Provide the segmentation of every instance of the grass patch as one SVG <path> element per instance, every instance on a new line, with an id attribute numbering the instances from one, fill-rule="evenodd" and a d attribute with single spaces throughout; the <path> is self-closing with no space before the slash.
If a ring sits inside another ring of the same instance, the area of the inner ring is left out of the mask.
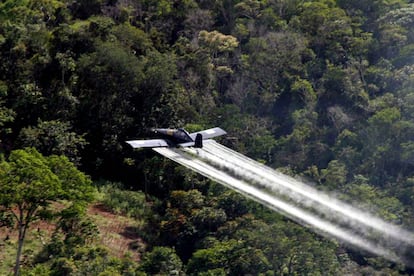
<path id="1" fill-rule="evenodd" d="M 50 227 L 40 222 L 38 222 L 33 224 L 31 228 L 29 228 L 27 234 L 23 247 L 23 252 L 21 258 L 21 266 L 24 267 L 30 266 L 31 262 L 36 254 L 41 251 L 45 243 L 49 241 L 51 233 L 47 230 L 44 230 L 44 228 L 49 229 Z M 16 254 L 17 248 L 17 231 L 12 231 L 10 232 L 6 229 L 0 229 L 0 275 L 13 275 L 13 270 L 15 263 Z"/>
<path id="2" fill-rule="evenodd" d="M 126 253 L 132 255 L 132 259 L 139 260 L 141 249 L 135 250 L 134 244 L 139 244 L 145 247 L 144 243 L 141 237 L 142 233 L 143 223 L 133 218 L 115 214 L 110 211 L 102 204 L 96 204 L 88 208 L 88 215 L 99 229 L 99 240 L 98 242 L 108 248 L 111 254 L 116 257 L 124 257 Z"/>
<path id="3" fill-rule="evenodd" d="M 146 199 L 144 193 L 135 191 L 124 190 L 119 187 L 119 184 L 114 184 L 110 183 L 100 187 L 99 191 L 104 194 L 102 200 L 102 204 L 106 207 L 112 212 L 116 214 L 123 215 L 130 217 L 137 218 L 142 218 L 146 215 L 150 208 L 147 204 Z"/>

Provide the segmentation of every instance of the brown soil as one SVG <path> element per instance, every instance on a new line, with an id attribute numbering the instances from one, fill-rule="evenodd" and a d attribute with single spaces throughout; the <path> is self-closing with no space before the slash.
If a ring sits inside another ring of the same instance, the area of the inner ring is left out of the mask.
<path id="1" fill-rule="evenodd" d="M 127 253 L 131 254 L 133 259 L 139 261 L 140 258 L 139 248 L 144 248 L 145 245 L 139 234 L 139 229 L 135 226 L 136 224 L 133 219 L 114 214 L 105 209 L 105 206 L 98 204 L 89 206 L 88 214 L 94 221 L 97 225 L 100 232 L 100 242 L 110 250 L 111 254 L 118 257 L 122 257 Z"/>
<path id="2" fill-rule="evenodd" d="M 105 209 L 103 205 L 99 204 L 94 204 L 88 207 L 87 213 L 92 219 L 97 226 L 100 234 L 98 243 L 103 245 L 109 249 L 111 255 L 122 258 L 127 252 L 134 260 L 139 261 L 140 257 L 139 251 L 145 249 L 145 244 L 139 234 L 139 229 L 135 220 L 124 216 L 114 214 Z M 42 221 L 38 221 L 32 223 L 28 231 L 27 239 L 40 239 L 43 244 L 47 243 L 55 228 L 55 224 L 53 223 Z M 4 227 L 0 227 L 0 249 L 8 240 L 13 241 L 17 241 L 17 230 L 10 230 Z M 37 232 L 38 234 L 33 234 Z"/>

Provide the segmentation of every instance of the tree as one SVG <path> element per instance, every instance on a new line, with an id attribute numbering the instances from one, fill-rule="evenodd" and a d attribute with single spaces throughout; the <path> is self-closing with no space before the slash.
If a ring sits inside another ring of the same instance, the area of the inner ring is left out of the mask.
<path id="1" fill-rule="evenodd" d="M 364 158 L 360 168 L 361 173 L 370 175 L 372 183 L 377 186 L 381 186 L 387 183 L 392 175 L 398 175 L 405 167 L 400 165 L 401 151 L 400 143 L 408 141 L 412 138 L 405 137 L 407 133 L 412 133 L 412 128 L 403 121 L 402 121 L 400 109 L 396 107 L 387 107 L 379 110 L 372 115 L 368 120 L 368 124 L 365 129 L 360 131 L 360 139 L 365 141 L 363 145 L 362 152 Z M 384 97 L 379 103 L 386 105 Z"/>
<path id="2" fill-rule="evenodd" d="M 56 120 L 48 121 L 43 121 L 39 120 L 37 126 L 33 127 L 27 127 L 22 129 L 18 138 L 21 145 L 25 147 L 34 147 L 42 153 L 46 155 L 57 154 L 62 154 L 68 157 L 73 163 L 79 163 L 80 159 L 79 155 L 79 151 L 82 150 L 87 143 L 83 136 L 71 131 L 71 127 L 69 123 Z"/>
<path id="3" fill-rule="evenodd" d="M 349 48 L 349 43 L 352 36 L 351 20 L 342 9 L 336 7 L 335 1 L 328 0 L 326 1 L 306 1 L 299 6 L 300 14 L 292 20 L 292 25 L 308 35 L 311 47 L 319 57 L 328 59 L 335 64 L 341 64 L 347 62 L 347 52 Z"/>
<path id="4" fill-rule="evenodd" d="M 50 274 L 45 274 L 54 276 L 61 275 L 95 275 L 106 276 L 137 275 L 133 273 L 135 265 L 132 261 L 125 260 L 123 265 L 121 260 L 115 257 L 112 257 L 109 250 L 101 246 L 80 246 L 78 245 L 73 248 L 73 254 L 68 257 L 53 258 L 50 268 Z"/>
<path id="5" fill-rule="evenodd" d="M 277 106 L 277 100 L 281 98 L 284 93 L 289 92 L 291 84 L 298 79 L 304 72 L 303 62 L 313 58 L 313 54 L 307 47 L 308 42 L 302 34 L 287 31 L 269 32 L 264 35 L 250 38 L 246 46 L 246 53 L 242 53 L 241 60 L 244 69 L 235 77 L 236 81 L 230 89 L 230 93 L 231 100 L 236 99 L 240 97 L 244 98 L 241 106 L 244 111 L 261 116 L 270 116 L 275 112 L 279 113 L 281 118 L 286 116 L 286 114 L 281 114 L 285 108 L 285 102 L 282 107 Z M 283 120 L 280 124 L 285 124 Z M 259 110 L 257 106 L 261 107 Z"/>
<path id="6" fill-rule="evenodd" d="M 353 180 L 350 184 L 345 187 L 346 199 L 355 204 L 357 204 L 361 207 L 370 211 L 386 220 L 399 224 L 400 223 L 404 213 L 404 209 L 400 201 L 396 198 L 389 195 L 384 191 L 376 187 L 369 184 L 367 178 L 361 175 L 355 175 Z"/>
<path id="7" fill-rule="evenodd" d="M 213 116 L 218 119 L 213 121 L 215 125 L 219 125 L 231 133 L 236 137 L 243 137 L 243 139 L 236 139 L 227 141 L 227 145 L 250 157 L 267 161 L 271 161 L 272 157 L 271 154 L 276 142 L 270 130 L 272 127 L 268 119 L 244 113 L 235 105 L 226 105 L 216 110 Z"/>
<path id="8" fill-rule="evenodd" d="M 215 233 L 220 226 L 228 219 L 224 210 L 209 205 L 212 203 L 206 202 L 206 197 L 197 190 L 193 190 L 186 191 L 179 190 L 171 192 L 170 201 L 165 215 L 160 223 L 160 231 L 161 239 L 164 245 L 173 246 L 183 261 L 187 261 L 191 256 L 199 241 L 208 236 Z"/>
<path id="9" fill-rule="evenodd" d="M 26 149 L 15 150 L 11 152 L 7 160 L 3 160 L 0 164 L 0 189 L 2 192 L 0 196 L 0 212 L 6 214 L 10 214 L 16 223 L 18 232 L 18 245 L 16 257 L 16 262 L 14 271 L 15 275 L 19 275 L 20 263 L 20 259 L 27 230 L 32 222 L 37 219 L 42 219 L 42 215 L 52 203 L 54 201 L 61 199 L 73 200 L 75 202 L 81 202 L 92 198 L 92 191 L 91 180 L 77 169 L 65 156 L 55 156 L 45 157 L 33 148 L 24 148 Z"/>
<path id="10" fill-rule="evenodd" d="M 327 168 L 321 170 L 321 176 L 325 186 L 329 188 L 335 188 L 342 187 L 346 183 L 347 177 L 347 170 L 345 165 L 339 161 L 337 160 L 331 160 L 329 163 Z"/>
<path id="11" fill-rule="evenodd" d="M 0 126 L 1 130 L 0 131 L 0 135 L 8 132 L 10 130 L 4 127 L 5 124 L 13 121 L 15 113 L 12 109 L 7 108 L 4 104 L 3 98 L 8 95 L 7 94 L 7 84 L 0 80 Z M 1 135 L 0 137 L 0 144 L 1 142 Z"/>
<path id="12" fill-rule="evenodd" d="M 311 109 L 302 108 L 295 111 L 292 114 L 294 124 L 291 133 L 285 137 L 280 138 L 277 143 L 282 148 L 275 158 L 281 165 L 285 162 L 291 166 L 296 167 L 305 168 L 310 165 L 310 161 L 314 153 L 312 151 L 316 146 L 312 147 L 314 142 L 319 135 L 320 130 L 318 130 L 317 125 L 318 113 L 317 113 Z M 326 154 L 322 145 L 319 154 L 319 158 L 321 158 L 322 154 Z"/>
<path id="13" fill-rule="evenodd" d="M 217 269 L 224 269 L 227 275 L 250 275 L 263 273 L 267 270 L 269 265 L 267 259 L 261 251 L 250 247 L 242 241 L 233 239 L 227 240 L 229 241 L 216 242 L 211 246 L 209 248 L 197 250 L 188 262 L 187 271 L 190 275 L 198 275 L 201 273 L 211 273 Z"/>
<path id="14" fill-rule="evenodd" d="M 210 62 L 209 67 L 211 74 L 215 73 L 216 79 L 216 84 L 215 86 L 219 93 L 223 93 L 228 86 L 228 82 L 225 80 L 234 73 L 232 67 L 234 67 L 232 63 L 232 54 L 238 46 L 239 44 L 238 40 L 234 37 L 230 35 L 225 35 L 217 31 L 208 32 L 208 31 L 203 30 L 199 32 L 198 39 L 200 49 L 208 53 L 209 58 Z"/>
<path id="15" fill-rule="evenodd" d="M 227 217 L 231 219 L 236 219 L 234 218 L 239 217 L 247 213 L 248 211 L 247 205 L 248 201 L 244 196 L 238 193 L 231 190 L 228 190 L 218 196 L 217 201 L 217 207 L 222 209 L 224 210 Z"/>
<path id="16" fill-rule="evenodd" d="M 192 190 L 188 191 L 174 191 L 171 193 L 169 206 L 163 219 L 160 223 L 160 231 L 161 239 L 165 245 L 175 246 L 179 255 L 183 260 L 188 259 L 192 252 L 197 236 L 197 230 L 192 221 L 192 217 L 201 209 L 204 204 L 205 197 L 197 190 Z"/>
<path id="17" fill-rule="evenodd" d="M 154 247 L 151 251 L 144 254 L 140 269 L 144 271 L 150 275 L 181 275 L 182 271 L 182 262 L 177 254 L 173 248 L 165 247 Z"/>
<path id="18" fill-rule="evenodd" d="M 221 254 L 220 250 L 226 250 L 224 245 L 228 245 L 232 238 L 237 237 L 238 246 L 237 246 L 222 258 L 221 263 L 227 263 L 232 275 L 239 275 L 244 273 L 236 273 L 239 271 L 249 274 L 258 274 L 259 271 L 270 271 L 274 273 L 269 275 L 312 275 L 335 274 L 339 264 L 335 254 L 336 245 L 326 241 L 320 240 L 313 234 L 309 232 L 301 226 L 288 221 L 279 220 L 276 224 L 273 220 L 267 222 L 257 219 L 250 215 L 245 215 L 227 223 L 219 229 L 217 235 L 222 242 L 214 245 L 214 255 L 208 253 L 209 249 L 200 250 L 195 252 L 192 259 L 189 262 L 189 268 L 193 266 L 193 262 L 202 257 L 205 265 L 198 264 L 198 269 L 202 269 L 211 264 L 214 259 Z M 256 270 L 252 270 L 244 265 L 251 264 Z M 251 254 L 246 254 L 245 249 L 250 250 Z"/>

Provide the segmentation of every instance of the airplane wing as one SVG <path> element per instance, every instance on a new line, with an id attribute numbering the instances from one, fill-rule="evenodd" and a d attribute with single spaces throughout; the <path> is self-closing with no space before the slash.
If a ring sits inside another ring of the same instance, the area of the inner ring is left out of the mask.
<path id="1" fill-rule="evenodd" d="M 183 143 L 177 144 L 181 147 L 194 147 L 195 143 L 193 142 L 185 142 L 187 143 Z M 215 141 L 211 139 L 206 139 L 208 140 L 203 140 L 203 144 L 214 142 L 215 142 Z"/>
<path id="2" fill-rule="evenodd" d="M 165 140 L 161 139 L 152 139 L 148 140 L 135 140 L 125 141 L 134 148 L 153 147 L 167 147 L 169 146 L 167 142 Z"/>
<path id="3" fill-rule="evenodd" d="M 192 147 L 196 144 L 193 142 L 184 142 L 186 143 L 183 143 L 177 144 L 181 147 Z"/>
<path id="4" fill-rule="evenodd" d="M 206 139 L 223 135 L 225 135 L 227 132 L 222 129 L 218 127 L 214 127 L 216 128 L 213 128 L 197 132 L 193 133 L 190 134 L 190 136 L 194 141 L 196 137 L 196 136 L 198 133 L 202 134 L 203 140 Z"/>

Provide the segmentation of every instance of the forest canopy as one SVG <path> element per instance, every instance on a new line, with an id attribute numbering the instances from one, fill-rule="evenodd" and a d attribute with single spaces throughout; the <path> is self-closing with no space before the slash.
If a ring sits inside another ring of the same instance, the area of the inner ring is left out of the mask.
<path id="1" fill-rule="evenodd" d="M 343 194 L 345 199 L 371 209 L 388 221 L 414 229 L 414 2 L 410 0 L 181 0 L 18 0 L 3 0 L 0 4 L 0 163 L 24 149 L 45 160 L 60 158 L 80 173 L 90 175 L 98 189 L 144 205 L 151 201 L 153 206 L 140 212 L 118 207 L 112 209 L 136 214 L 147 225 L 142 230 L 147 249 L 142 249 L 142 260 L 135 262 L 127 259 L 107 261 L 108 249 L 92 246 L 83 235 L 78 249 L 70 249 L 76 241 L 69 239 L 70 227 L 62 227 L 40 254 L 26 263 L 24 273 L 49 271 L 43 275 L 55 275 L 65 267 L 68 274 L 97 273 L 102 262 L 107 262 L 100 272 L 133 275 L 180 273 L 210 275 L 264 274 L 268 275 L 329 274 L 381 270 L 385 273 L 402 273 L 403 268 L 357 252 L 325 239 L 258 205 L 178 166 L 149 151 L 134 151 L 124 142 L 129 139 L 146 138 L 151 127 L 185 127 L 190 131 L 216 126 L 224 129 L 230 134 L 219 142 L 282 172 L 301 177 L 319 189 Z M 48 250 L 60 257 L 54 260 L 44 259 Z M 0 226 L 4 226 L 4 217 L 0 207 Z M 83 227 L 91 226 L 82 214 Z M 106 199 L 106 205 L 121 205 L 112 201 Z M 90 267 L 81 261 L 88 259 Z"/>

